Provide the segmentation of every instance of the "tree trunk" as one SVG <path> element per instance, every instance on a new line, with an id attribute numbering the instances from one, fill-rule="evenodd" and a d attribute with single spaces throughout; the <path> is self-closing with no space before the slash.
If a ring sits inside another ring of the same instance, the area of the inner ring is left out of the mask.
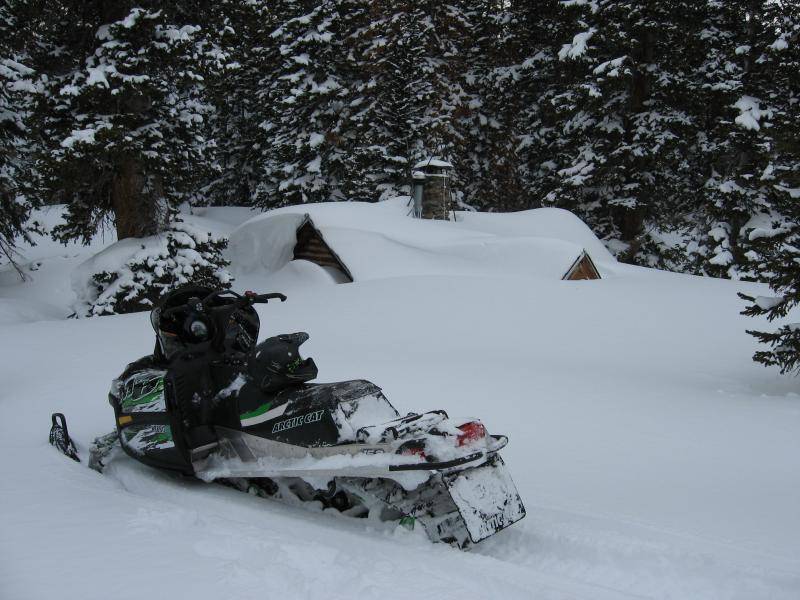
<path id="1" fill-rule="evenodd" d="M 113 180 L 111 191 L 111 202 L 113 210 L 117 235 L 119 240 L 132 237 L 143 237 L 154 235 L 160 231 L 161 217 L 157 198 L 161 195 L 155 190 L 145 190 L 145 179 L 142 174 L 140 166 L 135 159 L 126 159 L 119 166 Z"/>

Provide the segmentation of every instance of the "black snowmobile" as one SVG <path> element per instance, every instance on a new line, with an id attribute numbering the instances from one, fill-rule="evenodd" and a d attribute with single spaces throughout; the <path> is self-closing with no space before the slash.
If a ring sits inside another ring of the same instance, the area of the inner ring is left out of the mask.
<path id="1" fill-rule="evenodd" d="M 431 539 L 464 547 L 480 541 L 525 517 L 525 508 L 498 452 L 508 443 L 505 436 L 490 435 L 479 421 L 453 422 L 443 410 L 400 416 L 376 385 L 364 380 L 312 384 L 318 369 L 311 358 L 301 359 L 300 346 L 309 338 L 306 333 L 280 335 L 256 344 L 260 321 L 252 305 L 286 297 L 281 294 L 236 293 L 198 288 L 183 288 L 172 293 L 150 316 L 158 339 L 154 354 L 131 364 L 113 384 L 108 398 L 116 416 L 116 432 L 95 440 L 89 465 L 100 471 L 123 452 L 146 465 L 228 485 L 264 496 L 316 501 L 353 516 L 375 516 L 409 525 L 420 522 Z"/>

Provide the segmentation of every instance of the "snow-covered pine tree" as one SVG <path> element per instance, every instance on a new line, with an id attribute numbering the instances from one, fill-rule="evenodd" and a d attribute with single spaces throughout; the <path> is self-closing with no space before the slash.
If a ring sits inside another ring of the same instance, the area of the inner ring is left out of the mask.
<path id="1" fill-rule="evenodd" d="M 409 192 L 411 143 L 410 112 L 413 83 L 408 76 L 412 69 L 412 54 L 408 51 L 411 17 L 406 2 L 396 2 L 356 0 L 350 3 L 346 21 L 347 37 L 344 42 L 347 56 L 346 71 L 350 84 L 347 119 L 341 126 L 348 150 L 343 157 L 342 191 L 348 199 L 379 199 Z"/>
<path id="2" fill-rule="evenodd" d="M 571 0 L 560 4 L 561 17 L 574 25 L 557 52 L 559 62 L 538 103 L 536 130 L 528 133 L 527 143 L 547 143 L 530 154 L 546 161 L 526 167 L 537 188 L 547 190 L 546 203 L 575 210 L 623 261 L 657 265 L 659 251 L 654 230 L 668 224 L 692 190 L 691 167 L 687 160 L 692 143 L 692 117 L 683 103 L 693 70 L 684 57 L 696 54 L 687 46 L 692 28 L 697 26 L 698 3 L 680 0 L 657 3 L 635 0 Z M 566 30 L 563 22 L 553 24 L 554 32 Z"/>
<path id="3" fill-rule="evenodd" d="M 342 75 L 342 62 L 347 58 L 342 54 L 343 23 L 338 0 L 282 0 L 271 5 L 278 27 L 269 33 L 278 51 L 275 57 L 277 64 L 269 64 L 273 54 L 264 53 L 263 74 L 256 95 L 263 109 L 254 116 L 262 129 L 262 144 L 258 167 L 261 180 L 254 199 L 259 206 L 266 207 L 341 199 L 342 160 L 345 151 L 341 146 L 340 123 L 343 111 L 347 111 L 348 85 Z"/>
<path id="4" fill-rule="evenodd" d="M 218 176 L 209 185 L 208 200 L 217 205 L 250 205 L 264 179 L 259 171 L 262 149 L 267 141 L 260 125 L 266 108 L 258 94 L 260 81 L 270 78 L 277 62 L 277 45 L 270 34 L 275 30 L 276 2 L 242 0 L 221 0 L 213 5 L 212 25 L 216 30 L 216 38 L 226 57 L 224 76 L 214 78 L 209 88 L 211 101 L 215 108 L 211 122 L 216 148 L 216 157 L 220 167 Z"/>
<path id="5" fill-rule="evenodd" d="M 184 222 L 174 214 L 167 229 L 162 235 L 148 237 L 142 240 L 141 248 L 129 260 L 111 269 L 92 274 L 90 285 L 94 288 L 89 295 L 91 299 L 85 308 L 85 316 L 99 316 L 149 310 L 168 292 L 189 283 L 214 289 L 229 288 L 232 278 L 226 268 L 230 263 L 222 257 L 222 252 L 227 246 L 227 239 L 216 237 Z"/>
<path id="6" fill-rule="evenodd" d="M 463 158 L 465 179 L 459 183 L 468 205 L 482 209 L 517 210 L 531 207 L 531 201 L 524 192 L 517 147 L 519 143 L 521 127 L 520 112 L 527 106 L 518 93 L 521 64 L 526 58 L 521 55 L 522 46 L 519 39 L 524 12 L 516 15 L 503 3 L 484 0 L 462 0 L 460 4 L 467 16 L 463 47 L 465 72 L 463 76 L 463 85 L 466 95 L 459 112 L 460 127 L 467 139 L 466 154 Z M 542 8 L 548 2 L 539 2 L 537 6 L 537 22 L 544 18 Z"/>
<path id="7" fill-rule="evenodd" d="M 758 58 L 771 75 L 770 88 L 763 98 L 772 114 L 770 120 L 773 125 L 772 163 L 762 179 L 772 186 L 776 195 L 771 218 L 758 227 L 745 229 L 750 250 L 747 257 L 760 279 L 768 281 L 775 295 L 770 297 L 739 296 L 752 303 L 742 313 L 751 316 L 764 315 L 772 322 L 782 323 L 775 331 L 749 331 L 761 342 L 768 345 L 770 349 L 757 351 L 753 358 L 765 365 L 779 367 L 782 373 L 800 373 L 800 325 L 795 318 L 785 319 L 800 303 L 800 40 L 800 8 L 796 3 L 776 2 L 764 6 L 763 20 L 769 25 L 764 29 L 763 52 Z"/>
<path id="8" fill-rule="evenodd" d="M 778 321 L 782 324 L 774 331 L 747 331 L 762 343 L 768 345 L 770 349 L 757 351 L 752 358 L 766 366 L 778 366 L 782 373 L 790 372 L 800 373 L 800 324 L 795 317 L 787 322 L 785 317 L 800 304 L 800 212 L 795 201 L 793 212 L 788 214 L 785 221 L 765 230 L 757 228 L 749 232 L 750 241 L 758 251 L 759 259 L 758 269 L 762 277 L 767 278 L 774 296 L 755 297 L 739 293 L 739 297 L 751 303 L 742 313 L 748 316 L 766 316 L 770 322 Z"/>
<path id="9" fill-rule="evenodd" d="M 551 172 L 556 166 L 550 149 L 559 135 L 559 122 L 554 113 L 552 99 L 558 92 L 558 83 L 565 67 L 559 63 L 558 52 L 562 43 L 573 34 L 573 23 L 565 17 L 561 0 L 542 0 L 536 3 L 513 1 L 504 24 L 506 32 L 503 38 L 508 50 L 509 66 L 497 65 L 497 84 L 500 89 L 509 86 L 498 102 L 505 102 L 510 119 L 504 125 L 514 124 L 510 137 L 518 161 L 517 170 L 521 183 L 520 208 L 536 208 L 542 206 L 542 200 L 552 188 L 554 179 Z M 497 93 L 489 89 L 488 94 Z"/>
<path id="10" fill-rule="evenodd" d="M 777 12 L 783 12 L 788 3 L 759 0 L 724 2 L 708 1 L 708 15 L 702 34 L 706 59 L 699 72 L 701 77 L 696 94 L 702 105 L 702 115 L 705 125 L 701 140 L 698 166 L 702 166 L 707 178 L 704 187 L 703 222 L 695 250 L 701 271 L 712 275 L 751 279 L 759 276 L 759 262 L 749 239 L 749 232 L 776 218 L 776 204 L 778 197 L 775 163 L 777 148 L 775 134 L 788 130 L 777 126 L 778 113 L 772 102 L 792 96 L 797 88 L 797 75 L 790 76 L 785 89 L 773 77 L 772 44 L 776 42 Z"/>
<path id="11" fill-rule="evenodd" d="M 28 223 L 31 210 L 37 204 L 36 185 L 36 171 L 32 163 L 31 153 L 34 140 L 29 122 L 35 91 L 32 80 L 34 74 L 25 50 L 27 36 L 30 32 L 20 19 L 22 7 L 16 2 L 5 2 L 0 5 L 0 252 L 11 264 L 15 264 L 14 257 L 15 242 L 20 237 L 30 242 L 29 231 L 34 225 Z"/>
<path id="12" fill-rule="evenodd" d="M 348 34 L 344 41 L 347 60 L 343 62 L 345 78 L 349 83 L 349 103 L 341 123 L 341 137 L 344 149 L 342 189 L 346 197 L 377 199 L 408 192 L 413 166 L 420 160 L 434 155 L 456 164 L 461 184 L 477 179 L 467 166 L 469 149 L 475 146 L 469 138 L 472 116 L 466 100 L 467 60 L 476 32 L 470 20 L 470 1 L 460 0 L 446 4 L 405 1 L 397 2 L 355 0 L 340 3 L 347 16 L 344 29 Z"/>
<path id="13" fill-rule="evenodd" d="M 466 52 L 474 38 L 468 7 L 462 3 L 412 2 L 408 3 L 410 26 L 404 46 L 408 56 L 407 63 L 410 70 L 404 74 L 410 94 L 409 115 L 409 132 L 410 146 L 409 163 L 412 167 L 418 160 L 434 156 L 454 164 L 455 188 L 459 189 L 473 176 L 466 164 L 468 148 L 471 141 L 466 133 L 469 126 L 468 114 L 469 96 L 464 87 L 464 75 L 466 71 Z"/>
<path id="14" fill-rule="evenodd" d="M 62 240 L 81 238 L 86 242 L 108 216 L 112 216 L 119 239 L 155 234 L 165 226 L 169 206 L 192 198 L 205 183 L 213 143 L 207 136 L 207 117 L 211 109 L 205 97 L 204 66 L 223 60 L 218 47 L 208 40 L 198 20 L 207 8 L 194 2 L 78 2 L 74 0 L 47 1 L 39 23 L 46 47 L 51 50 L 44 54 L 47 93 L 38 116 L 49 144 L 41 158 L 50 198 L 68 204 L 68 220 L 54 232 Z"/>

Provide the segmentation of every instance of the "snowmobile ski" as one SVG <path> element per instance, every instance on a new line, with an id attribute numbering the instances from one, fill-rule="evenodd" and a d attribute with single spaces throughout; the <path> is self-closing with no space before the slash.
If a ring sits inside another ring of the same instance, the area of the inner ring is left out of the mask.
<path id="1" fill-rule="evenodd" d="M 53 413 L 51 417 L 52 424 L 49 436 L 49 443 L 58 449 L 61 453 L 77 462 L 81 462 L 76 448 L 68 432 L 66 420 L 62 413 Z"/>

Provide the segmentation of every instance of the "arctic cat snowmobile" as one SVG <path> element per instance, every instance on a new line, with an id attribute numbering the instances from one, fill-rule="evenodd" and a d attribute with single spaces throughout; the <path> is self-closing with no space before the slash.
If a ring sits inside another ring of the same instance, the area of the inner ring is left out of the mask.
<path id="1" fill-rule="evenodd" d="M 237 293 L 186 287 L 173 293 L 151 317 L 158 339 L 154 355 L 132 363 L 112 385 L 109 399 L 116 416 L 116 433 L 95 440 L 89 464 L 99 471 L 121 454 L 116 448 L 146 465 L 228 485 L 260 495 L 320 502 L 352 516 L 372 516 L 409 525 L 420 523 L 431 540 L 447 542 L 463 548 L 484 539 L 525 517 L 525 508 L 498 452 L 507 444 L 507 437 L 489 434 L 479 421 L 455 422 L 443 410 L 401 416 L 375 384 L 364 380 L 312 384 L 318 369 L 311 358 L 301 359 L 300 347 L 308 338 L 306 332 L 275 336 L 256 345 L 259 323 L 254 304 L 287 299 L 281 294 Z"/>

